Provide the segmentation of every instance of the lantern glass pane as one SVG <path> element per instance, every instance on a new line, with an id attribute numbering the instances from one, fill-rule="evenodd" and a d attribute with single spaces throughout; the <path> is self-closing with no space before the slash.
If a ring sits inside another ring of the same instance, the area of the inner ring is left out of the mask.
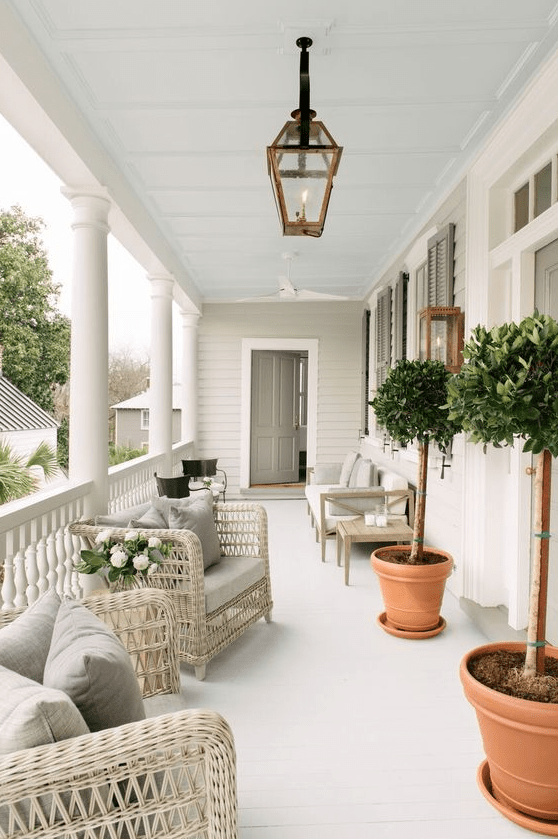
<path id="1" fill-rule="evenodd" d="M 277 154 L 278 172 L 281 181 L 288 220 L 293 222 L 298 220 L 319 221 L 321 215 L 329 179 L 329 172 L 333 159 L 333 152 L 325 151 L 308 153 L 300 152 L 286 152 Z"/>
<path id="2" fill-rule="evenodd" d="M 430 349 L 430 359 L 441 361 L 447 365 L 448 327 L 446 319 L 433 319 L 431 322 Z"/>

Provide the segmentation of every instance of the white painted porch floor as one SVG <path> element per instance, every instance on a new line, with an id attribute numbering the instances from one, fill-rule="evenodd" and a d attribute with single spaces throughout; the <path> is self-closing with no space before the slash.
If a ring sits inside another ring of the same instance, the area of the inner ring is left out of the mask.
<path id="1" fill-rule="evenodd" d="M 439 637 L 418 642 L 399 639 L 386 634 L 375 623 L 382 606 L 376 578 L 369 565 L 369 546 L 353 545 L 351 557 L 351 586 L 343 586 L 343 570 L 335 565 L 334 540 L 328 542 L 326 564 L 322 564 L 303 500 L 264 500 L 269 519 L 272 585 L 275 604 L 272 623 L 259 622 L 208 665 L 206 682 L 196 682 L 191 668 L 183 666 L 182 686 L 191 706 L 216 709 L 229 721 L 237 747 L 240 839 L 511 839 L 534 835 L 509 822 L 485 801 L 476 785 L 476 771 L 483 754 L 473 709 L 464 698 L 458 676 L 459 660 L 467 650 L 487 640 L 448 592 L 441 610 L 449 625 Z"/>

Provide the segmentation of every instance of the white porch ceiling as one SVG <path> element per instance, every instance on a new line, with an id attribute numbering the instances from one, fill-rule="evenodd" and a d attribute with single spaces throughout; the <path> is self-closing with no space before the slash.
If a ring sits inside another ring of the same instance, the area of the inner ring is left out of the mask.
<path id="1" fill-rule="evenodd" d="M 0 34 L 0 51 L 94 176 L 106 187 L 125 213 L 128 202 L 136 208 L 136 228 L 155 231 L 149 246 L 190 296 L 199 302 L 242 299 L 278 292 L 278 276 L 285 273 L 284 251 L 299 252 L 291 267 L 291 280 L 296 287 L 363 300 L 387 265 L 426 222 L 429 214 L 463 174 L 483 140 L 558 43 L 558 5 L 552 0 L 470 0 L 466 3 L 431 0 L 284 0 L 280 5 L 266 0 L 207 0 L 195 3 L 182 0 L 0 0 L 0 16 L 31 34 L 31 41 Z M 294 41 L 304 34 L 315 40 L 310 52 L 311 104 L 344 150 L 332 196 L 324 233 L 320 240 L 281 236 L 267 171 L 265 150 L 298 103 L 299 52 Z M 63 178 L 67 177 L 63 155 L 42 147 L 40 136 L 31 141 Z M 52 95 L 49 79 L 58 87 L 59 102 Z"/>

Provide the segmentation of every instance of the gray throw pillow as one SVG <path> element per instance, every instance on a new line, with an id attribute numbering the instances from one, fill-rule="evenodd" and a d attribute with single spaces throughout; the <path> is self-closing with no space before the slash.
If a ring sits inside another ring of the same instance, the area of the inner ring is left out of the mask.
<path id="1" fill-rule="evenodd" d="M 340 475 L 339 482 L 341 486 L 348 486 L 350 477 L 356 462 L 360 458 L 360 454 L 355 451 L 349 451 L 346 456 L 343 462 Z"/>
<path id="2" fill-rule="evenodd" d="M 89 733 L 89 729 L 75 705 L 63 691 L 48 688 L 9 669 L 0 666 L 0 755 L 5 755 L 11 752 L 56 742 Z"/>
<path id="3" fill-rule="evenodd" d="M 188 499 L 181 499 L 190 503 L 179 506 L 171 505 L 169 509 L 169 529 L 188 529 L 195 533 L 200 540 L 202 546 L 204 570 L 219 561 L 221 553 L 220 544 L 213 513 L 213 498 L 211 492 L 201 492 Z"/>
<path id="4" fill-rule="evenodd" d="M 144 503 L 118 511 L 112 514 L 98 515 L 95 518 L 95 525 L 110 526 L 117 528 L 127 528 L 131 519 L 140 518 L 150 507 L 149 501 Z"/>
<path id="5" fill-rule="evenodd" d="M 166 529 L 168 524 L 161 511 L 151 504 L 141 517 L 129 519 L 128 527 L 132 528 L 147 529 Z"/>
<path id="6" fill-rule="evenodd" d="M 61 603 L 53 633 L 50 651 L 46 663 L 43 682 L 44 686 L 63 690 L 74 702 L 92 732 L 144 719 L 145 715 L 141 693 L 130 656 L 115 634 L 102 621 L 79 602 L 66 598 Z"/>
<path id="7" fill-rule="evenodd" d="M 42 683 L 44 670 L 50 647 L 54 627 L 61 601 L 55 588 L 50 588 L 23 612 L 20 616 L 0 630 L 0 665 L 9 669 L 36 682 Z"/>

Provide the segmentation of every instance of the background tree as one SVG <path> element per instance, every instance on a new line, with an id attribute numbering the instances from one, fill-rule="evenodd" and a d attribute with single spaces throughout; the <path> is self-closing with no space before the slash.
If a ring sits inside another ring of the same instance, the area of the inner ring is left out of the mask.
<path id="1" fill-rule="evenodd" d="M 53 389 L 56 384 L 64 384 L 69 376 L 70 340 L 70 321 L 56 309 L 60 292 L 60 285 L 54 282 L 40 235 L 45 223 L 40 219 L 28 217 L 18 205 L 7 211 L 0 212 L 0 343 L 3 349 L 2 369 L 5 375 L 11 382 L 46 411 L 53 413 Z"/>

